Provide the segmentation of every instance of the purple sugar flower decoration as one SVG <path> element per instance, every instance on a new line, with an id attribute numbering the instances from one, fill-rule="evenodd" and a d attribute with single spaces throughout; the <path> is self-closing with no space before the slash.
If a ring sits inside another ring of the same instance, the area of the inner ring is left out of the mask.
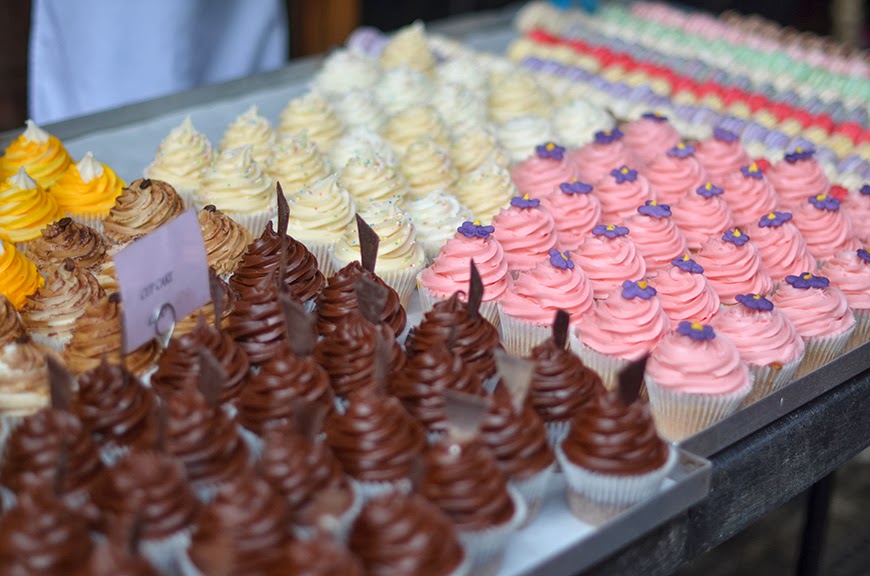
<path id="1" fill-rule="evenodd" d="M 548 159 L 561 160 L 564 158 L 565 148 L 556 144 L 553 142 L 548 142 L 544 144 L 536 146 L 535 150 L 538 157 L 542 159 Z"/>
<path id="2" fill-rule="evenodd" d="M 860 194 L 865 195 L 870 195 L 870 184 L 864 184 L 860 189 Z"/>
<path id="3" fill-rule="evenodd" d="M 815 153 L 815 148 L 811 146 L 805 147 L 799 146 L 794 149 L 794 151 L 785 155 L 785 159 L 787 162 L 792 164 L 797 162 L 800 160 L 808 159 L 812 158 Z"/>
<path id="4" fill-rule="evenodd" d="M 643 119 L 652 120 L 656 122 L 664 122 L 668 120 L 667 116 L 665 116 L 657 112 L 647 112 L 641 116 Z"/>
<path id="5" fill-rule="evenodd" d="M 660 204 L 654 200 L 647 200 L 644 205 L 637 208 L 637 213 L 659 219 L 672 216 L 670 206 L 666 204 Z"/>
<path id="6" fill-rule="evenodd" d="M 612 129 L 614 130 L 603 131 L 599 131 L 595 132 L 594 137 L 594 142 L 598 144 L 609 144 L 619 140 L 623 138 L 623 133 L 618 129 Z"/>
<path id="7" fill-rule="evenodd" d="M 819 195 L 812 196 L 808 198 L 808 202 L 812 204 L 816 208 L 820 210 L 834 211 L 838 211 L 840 207 L 840 200 L 826 194 L 817 194 Z"/>
<path id="8" fill-rule="evenodd" d="M 687 253 L 683 256 L 675 259 L 671 262 L 674 266 L 686 272 L 696 274 L 701 274 L 704 272 L 704 268 L 699 264 L 690 258 L 690 257 Z"/>
<path id="9" fill-rule="evenodd" d="M 705 184 L 700 186 L 696 189 L 696 193 L 700 195 L 705 198 L 711 198 L 723 194 L 724 190 L 708 182 Z"/>
<path id="10" fill-rule="evenodd" d="M 733 132 L 726 129 L 720 127 L 716 127 L 713 131 L 713 135 L 714 139 L 724 142 L 729 143 L 736 142 L 739 138 L 739 136 Z"/>
<path id="11" fill-rule="evenodd" d="M 690 337 L 693 340 L 698 341 L 713 340 L 715 337 L 715 332 L 711 326 L 702 324 L 697 322 L 681 321 L 676 330 L 678 334 Z"/>
<path id="12" fill-rule="evenodd" d="M 820 288 L 826 288 L 829 286 L 830 282 L 828 278 L 821 276 L 816 276 L 808 272 L 804 272 L 799 275 L 790 275 L 785 278 L 786 282 L 795 288 L 799 289 Z"/>
<path id="13" fill-rule="evenodd" d="M 862 248 L 857 250 L 857 256 L 862 260 L 865 262 L 870 263 L 870 252 L 868 252 L 868 250 Z"/>
<path id="14" fill-rule="evenodd" d="M 744 176 L 750 178 L 759 179 L 757 180 L 763 179 L 764 176 L 761 168 L 754 162 L 746 166 L 741 166 L 740 169 Z"/>
<path id="15" fill-rule="evenodd" d="M 627 182 L 632 182 L 636 180 L 638 176 L 638 172 L 636 170 L 632 169 L 625 165 L 624 165 L 616 169 L 611 170 L 610 174 L 614 177 L 617 184 L 621 184 Z"/>
<path id="16" fill-rule="evenodd" d="M 494 233 L 495 229 L 493 226 L 482 226 L 480 220 L 475 220 L 474 222 L 466 221 L 456 230 L 465 236 L 471 238 L 479 237 L 480 238 L 487 238 Z"/>
<path id="17" fill-rule="evenodd" d="M 612 225 L 597 225 L 592 230 L 592 234 L 596 236 L 605 236 L 610 239 L 613 239 L 618 237 L 627 235 L 629 231 L 628 227 Z"/>
<path id="18" fill-rule="evenodd" d="M 667 151 L 666 154 L 671 157 L 674 157 L 684 159 L 694 154 L 696 150 L 695 147 L 681 142 Z"/>
<path id="19" fill-rule="evenodd" d="M 733 229 L 735 230 L 727 230 L 723 235 L 721 240 L 732 243 L 737 246 L 741 247 L 747 243 L 750 239 L 750 237 L 744 233 L 738 228 Z"/>
<path id="20" fill-rule="evenodd" d="M 511 206 L 525 209 L 538 207 L 540 204 L 540 199 L 531 199 L 528 193 L 521 197 L 513 197 L 510 202 Z"/>
<path id="21" fill-rule="evenodd" d="M 656 295 L 656 289 L 643 280 L 635 282 L 627 280 L 622 283 L 622 297 L 626 299 L 640 298 L 646 300 L 647 300 Z"/>
<path id="22" fill-rule="evenodd" d="M 794 216 L 789 212 L 785 212 L 773 211 L 762 217 L 758 223 L 759 227 L 779 227 L 783 224 L 791 220 Z"/>
<path id="23" fill-rule="evenodd" d="M 555 267 L 562 270 L 570 270 L 574 269 L 575 265 L 567 252 L 561 252 L 555 249 L 551 249 L 549 253 L 549 262 Z"/>
<path id="24" fill-rule="evenodd" d="M 564 182 L 559 185 L 561 192 L 569 195 L 578 194 L 587 194 L 593 191 L 593 186 L 580 181 L 575 178 L 569 182 Z"/>
<path id="25" fill-rule="evenodd" d="M 738 294 L 735 298 L 738 302 L 747 308 L 757 311 L 769 311 L 773 310 L 774 306 L 772 302 L 759 294 Z"/>

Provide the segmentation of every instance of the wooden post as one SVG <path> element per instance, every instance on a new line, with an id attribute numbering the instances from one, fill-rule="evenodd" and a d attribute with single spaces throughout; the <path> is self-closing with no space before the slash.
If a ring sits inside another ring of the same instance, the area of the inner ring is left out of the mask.
<path id="1" fill-rule="evenodd" d="M 300 56 L 325 52 L 342 44 L 350 33 L 359 25 L 361 17 L 361 0 L 288 0 L 288 13 L 290 18 L 291 42 L 291 56 Z"/>

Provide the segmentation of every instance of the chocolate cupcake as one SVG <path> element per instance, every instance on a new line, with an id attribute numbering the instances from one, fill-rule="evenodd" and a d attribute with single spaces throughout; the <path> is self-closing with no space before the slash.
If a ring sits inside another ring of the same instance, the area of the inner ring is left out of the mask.
<path id="1" fill-rule="evenodd" d="M 85 225 L 77 223 L 67 216 L 54 223 L 49 225 L 41 231 L 41 237 L 30 242 L 27 246 L 27 255 L 40 271 L 44 273 L 63 264 L 66 259 L 70 259 L 80 268 L 86 269 L 92 273 L 97 273 L 108 257 L 107 252 L 108 242 L 95 230 Z"/>
<path id="2" fill-rule="evenodd" d="M 287 335 L 284 317 L 279 301 L 279 289 L 271 279 L 266 279 L 263 283 L 248 290 L 243 298 L 237 301 L 235 306 L 229 317 L 227 331 L 246 353 L 251 364 L 258 365 L 276 356 L 278 351 L 284 344 Z"/>
<path id="3" fill-rule="evenodd" d="M 158 180 L 138 179 L 122 190 L 107 218 L 103 222 L 103 232 L 106 238 L 114 244 L 125 245 L 157 229 L 173 220 L 184 211 L 183 201 L 170 184 Z"/>
<path id="4" fill-rule="evenodd" d="M 365 576 L 365 572 L 359 559 L 351 553 L 347 548 L 324 535 L 320 534 L 306 540 L 293 540 L 287 548 L 288 568 L 287 572 L 296 576 Z"/>
<path id="5" fill-rule="evenodd" d="M 19 315 L 16 309 L 8 298 L 0 293 L 0 347 L 14 342 L 25 335 L 26 331 Z"/>
<path id="6" fill-rule="evenodd" d="M 106 540 L 95 547 L 91 560 L 91 571 L 88 576 L 159 576 L 157 571 L 149 561 L 135 550 L 130 551 L 130 546 L 126 543 L 115 543 L 110 540 Z"/>
<path id="7" fill-rule="evenodd" d="M 233 273 L 239 265 L 248 247 L 253 241 L 251 233 L 243 226 L 234 221 L 213 205 L 207 205 L 198 213 L 198 218 L 205 245 L 209 266 L 215 270 L 219 275 L 228 275 Z"/>

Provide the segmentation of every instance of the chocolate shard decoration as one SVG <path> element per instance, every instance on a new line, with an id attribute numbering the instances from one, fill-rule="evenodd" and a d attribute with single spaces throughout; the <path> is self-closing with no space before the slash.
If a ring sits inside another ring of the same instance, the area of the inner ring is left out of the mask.
<path id="1" fill-rule="evenodd" d="M 294 420 L 294 427 L 302 436 L 310 440 L 314 440 L 323 432 L 323 424 L 327 414 L 327 407 L 320 403 L 313 402 L 301 397 L 297 397 L 292 400 L 292 405 Z"/>
<path id="2" fill-rule="evenodd" d="M 72 401 L 73 377 L 62 363 L 51 354 L 47 354 L 45 358 L 48 370 L 50 399 L 51 407 L 56 410 L 71 411 Z"/>
<path id="3" fill-rule="evenodd" d="M 316 321 L 313 315 L 306 312 L 303 306 L 288 293 L 281 293 L 278 298 L 283 312 L 288 340 L 293 351 L 297 356 L 302 357 L 310 356 L 313 352 L 317 340 Z"/>
<path id="4" fill-rule="evenodd" d="M 222 282 L 214 270 L 215 269 L 209 268 L 209 280 L 211 297 L 212 297 L 215 320 L 215 329 L 219 331 L 220 329 L 223 316 L 223 309 L 225 293 Z"/>
<path id="5" fill-rule="evenodd" d="M 498 373 L 502 382 L 507 388 L 511 397 L 514 409 L 517 413 L 522 410 L 530 387 L 534 368 L 534 363 L 517 357 L 512 356 L 502 350 L 497 350 L 494 352 Z"/>
<path id="6" fill-rule="evenodd" d="M 216 407 L 220 396 L 220 392 L 226 387 L 228 375 L 226 371 L 207 347 L 199 350 L 200 367 L 199 384 L 199 388 L 206 400 L 208 406 L 212 408 Z"/>
<path id="7" fill-rule="evenodd" d="M 357 213 L 356 217 L 362 267 L 372 273 L 374 273 L 375 269 L 380 238 L 367 222 Z"/>
<path id="8" fill-rule="evenodd" d="M 447 423 L 448 436 L 452 442 L 463 444 L 475 438 L 479 433 L 480 427 L 488 409 L 488 403 L 486 398 L 479 396 L 462 393 L 446 389 L 443 393 Z"/>
<path id="9" fill-rule="evenodd" d="M 445 345 L 448 351 L 452 352 L 458 337 L 458 324 L 453 324 L 450 329 Z"/>
<path id="10" fill-rule="evenodd" d="M 289 205 L 280 183 L 281 182 L 276 182 L 277 202 L 277 232 L 282 239 L 285 235 L 286 236 L 289 223 Z"/>
<path id="11" fill-rule="evenodd" d="M 564 310 L 561 309 L 556 312 L 552 329 L 552 336 L 554 343 L 558 349 L 565 349 L 568 341 L 568 332 L 570 321 L 570 314 Z"/>
<path id="12" fill-rule="evenodd" d="M 617 388 L 620 399 L 624 405 L 628 406 L 638 399 L 644 380 L 645 368 L 649 356 L 645 355 L 644 357 L 630 364 L 618 374 L 618 381 Z"/>
<path id="13" fill-rule="evenodd" d="M 468 306 L 469 317 L 476 318 L 479 314 L 479 309 L 483 298 L 484 288 L 481 277 L 473 259 L 470 264 L 470 282 L 467 307 Z"/>
<path id="14" fill-rule="evenodd" d="M 55 495 L 59 497 L 64 493 L 64 487 L 66 479 L 70 457 L 70 447 L 66 438 L 63 438 L 59 449 L 55 468 L 52 488 Z"/>
<path id="15" fill-rule="evenodd" d="M 388 288 L 366 277 L 362 277 L 355 283 L 355 289 L 358 307 L 363 316 L 373 324 L 377 325 L 381 323 L 381 319 L 384 311 L 389 294 Z"/>

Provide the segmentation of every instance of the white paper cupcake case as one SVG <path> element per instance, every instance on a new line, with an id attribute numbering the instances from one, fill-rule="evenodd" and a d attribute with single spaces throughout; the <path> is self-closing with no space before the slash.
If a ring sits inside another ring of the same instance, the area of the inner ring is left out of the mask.
<path id="1" fill-rule="evenodd" d="M 364 505 L 365 500 L 358 485 L 355 481 L 351 480 L 350 484 L 353 494 L 353 500 L 347 510 L 337 518 L 334 519 L 334 523 L 326 529 L 335 541 L 346 542 L 353 524 L 361 511 Z M 292 529 L 294 534 L 297 538 L 304 539 L 312 538 L 316 533 L 317 529 L 313 527 L 293 525 Z"/>
<path id="2" fill-rule="evenodd" d="M 795 378 L 801 378 L 840 356 L 844 351 L 847 343 L 855 330 L 855 325 L 854 325 L 842 333 L 829 336 L 819 337 L 805 337 L 804 339 L 806 346 L 804 357 L 797 370 Z"/>
<path id="3" fill-rule="evenodd" d="M 548 484 L 558 464 L 554 460 L 554 463 L 526 479 L 518 481 L 510 481 L 510 483 L 522 497 L 526 503 L 527 513 L 523 526 L 526 526 L 532 522 L 537 515 L 543 502 Z"/>
<path id="4" fill-rule="evenodd" d="M 250 213 L 240 213 L 229 210 L 223 212 L 237 223 L 247 228 L 255 239 L 260 237 L 270 220 L 275 217 L 277 208 L 273 207 Z"/>
<path id="5" fill-rule="evenodd" d="M 199 192 L 199 188 L 191 187 L 181 187 L 173 186 L 176 192 L 181 198 L 183 202 L 185 210 L 189 209 L 190 207 L 195 206 L 195 199 Z"/>
<path id="6" fill-rule="evenodd" d="M 423 286 L 418 274 L 416 281 L 420 298 L 422 313 L 424 314 L 433 309 L 434 305 L 440 301 L 447 300 L 449 297 L 442 296 L 435 293 Z M 500 321 L 497 301 L 493 300 L 489 301 L 481 301 L 480 310 L 481 315 L 498 329 L 500 325 Z M 462 291 L 468 291 L 465 287 Z"/>
<path id="7" fill-rule="evenodd" d="M 580 340 L 575 331 L 571 330 L 569 340 L 571 349 L 578 355 L 586 366 L 598 374 L 601 378 L 604 385 L 608 390 L 612 390 L 616 386 L 618 374 L 630 364 L 630 360 L 618 357 L 604 355 L 583 344 Z"/>
<path id="8" fill-rule="evenodd" d="M 179 576 L 206 576 L 196 566 L 190 558 L 188 553 L 185 550 L 184 553 L 180 554 L 177 561 L 177 572 Z"/>
<path id="9" fill-rule="evenodd" d="M 372 499 L 385 494 L 396 493 L 409 494 L 413 489 L 412 482 L 408 479 L 402 479 L 395 482 L 378 482 L 362 481 L 356 480 L 358 490 L 363 499 L 363 503 L 367 502 Z"/>
<path id="10" fill-rule="evenodd" d="M 679 441 L 708 427 L 735 412 L 752 389 L 752 374 L 750 373 L 750 385 L 729 394 L 712 394 L 686 393 L 670 390 L 657 385 L 654 380 L 647 375 L 645 381 L 649 396 L 651 412 L 659 435 L 670 441 Z"/>
<path id="11" fill-rule="evenodd" d="M 253 432 L 240 425 L 238 427 L 238 431 L 241 438 L 248 446 L 251 456 L 252 462 L 257 462 L 260 458 L 263 447 L 263 442 L 261 438 Z"/>
<path id="12" fill-rule="evenodd" d="M 853 309 L 856 322 L 855 328 L 846 346 L 845 351 L 852 351 L 870 340 L 870 309 L 860 310 L 862 309 Z"/>
<path id="13" fill-rule="evenodd" d="M 517 356 L 526 357 L 531 354 L 532 349 L 552 335 L 552 326 L 539 325 L 511 316 L 503 312 L 499 304 L 498 309 L 499 320 L 502 337 L 502 342 L 507 352 Z"/>
<path id="14" fill-rule="evenodd" d="M 110 213 L 105 214 L 91 213 L 81 213 L 75 214 L 71 213 L 67 213 L 67 216 L 71 218 L 74 222 L 90 227 L 102 234 L 104 230 L 103 223 L 108 217 Z"/>
<path id="15" fill-rule="evenodd" d="M 384 282 L 395 290 L 403 307 L 407 308 L 416 286 L 415 279 L 417 275 L 424 267 L 424 261 L 422 260 L 416 265 L 409 268 L 394 270 L 378 271 L 376 268 L 376 273 Z"/>
<path id="16" fill-rule="evenodd" d="M 316 242 L 312 240 L 300 240 L 305 246 L 315 257 L 318 263 L 318 267 L 322 274 L 327 278 L 333 274 L 337 269 L 333 266 L 332 252 L 336 242 L 335 240 L 327 242 Z M 289 232 L 291 236 L 293 232 Z"/>
<path id="17" fill-rule="evenodd" d="M 770 365 L 766 366 L 756 366 L 748 364 L 749 371 L 753 378 L 752 392 L 745 398 L 742 405 L 746 406 L 755 402 L 783 387 L 792 381 L 803 356 L 802 355 L 793 361 L 778 368 Z"/>
<path id="18" fill-rule="evenodd" d="M 551 447 L 556 448 L 567 436 L 569 432 L 571 424 L 570 420 L 562 420 L 560 421 L 551 421 L 545 422 L 545 426 L 549 443 Z"/>
<path id="19" fill-rule="evenodd" d="M 498 526 L 479 531 L 458 531 L 459 538 L 466 550 L 472 564 L 474 576 L 488 576 L 496 573 L 501 565 L 508 539 L 522 526 L 528 513 L 525 501 L 516 488 L 508 484 L 508 491 L 514 505 L 514 515 L 510 520 Z"/>
<path id="20" fill-rule="evenodd" d="M 173 575 L 180 574 L 179 566 L 182 557 L 186 556 L 186 551 L 190 544 L 191 540 L 190 530 L 183 530 L 171 536 L 160 540 L 141 540 L 140 545 L 140 552 L 147 558 L 160 574 L 167 575 Z"/>

